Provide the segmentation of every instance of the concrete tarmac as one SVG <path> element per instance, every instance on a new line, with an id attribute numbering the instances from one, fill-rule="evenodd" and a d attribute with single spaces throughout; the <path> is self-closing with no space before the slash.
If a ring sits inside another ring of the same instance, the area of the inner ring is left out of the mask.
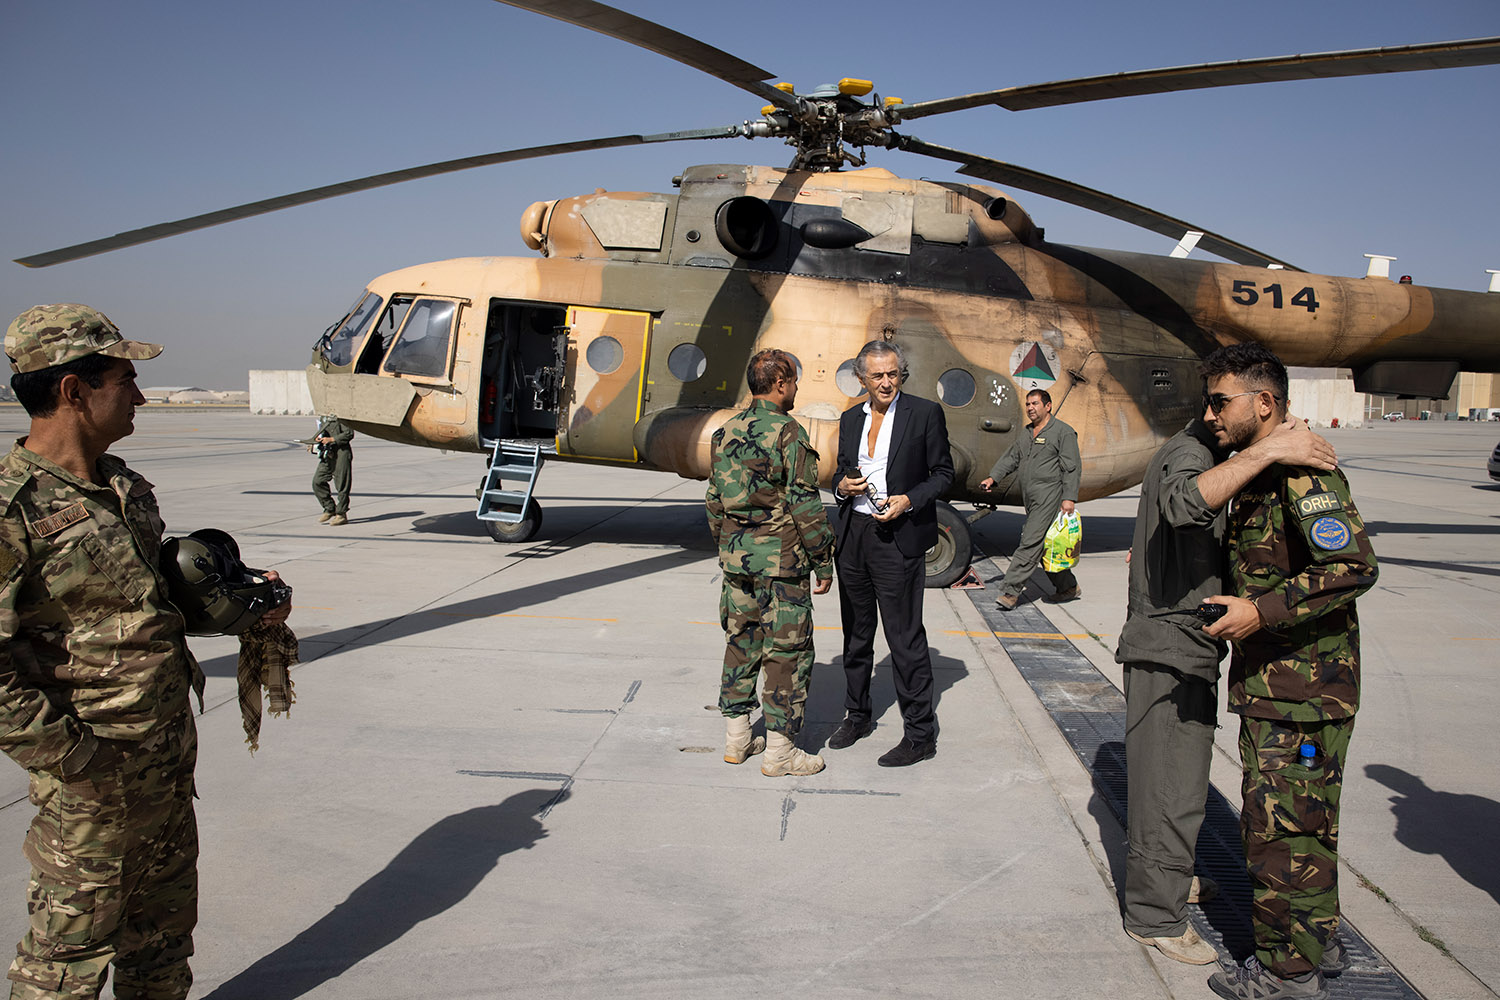
<path id="1" fill-rule="evenodd" d="M 320 526 L 308 485 L 314 460 L 290 441 L 312 431 L 311 418 L 144 410 L 116 452 L 154 483 L 171 533 L 215 526 L 235 534 L 249 564 L 279 569 L 296 590 L 293 624 L 303 644 L 291 717 L 266 719 L 257 755 L 246 752 L 235 695 L 235 639 L 193 641 L 209 677 L 208 711 L 198 718 L 202 893 L 194 998 L 715 997 L 761 994 L 843 997 L 1207 997 L 1206 970 L 1173 964 L 1123 935 L 1113 879 L 1123 862 L 1123 834 L 1075 757 L 963 592 L 927 593 L 942 728 L 937 758 L 908 769 L 880 769 L 874 760 L 901 737 L 884 645 L 874 687 L 880 728 L 812 778 L 764 778 L 755 763 L 724 765 L 717 688 L 723 638 L 717 620 L 718 570 L 702 514 L 702 484 L 650 472 L 549 464 L 539 485 L 545 521 L 536 541 L 515 547 L 492 543 L 471 514 L 484 460 L 356 438 L 351 523 Z M 1418 989 L 1430 997 L 1493 997 L 1500 986 L 1500 880 L 1487 856 L 1500 814 L 1496 745 L 1500 497 L 1483 470 L 1500 428 L 1418 423 L 1332 433 L 1382 561 L 1380 586 L 1362 601 L 1366 687 L 1343 806 L 1344 912 Z M 1053 623 L 1109 677 L 1124 604 L 1125 565 L 1135 493 L 1085 504 L 1084 601 L 1046 610 Z M 18 847 L 31 814 L 22 770 L 9 765 L 0 784 L 0 938 L 24 934 L 26 865 Z M 802 745 L 818 749 L 843 715 L 837 594 L 816 598 L 818 658 Z M 1004 510 L 979 523 L 977 539 L 1003 565 L 1021 516 Z M 1226 716 L 1214 782 L 1238 802 L 1234 719 Z M 24 434 L 24 413 L 2 408 L 0 430 Z"/>

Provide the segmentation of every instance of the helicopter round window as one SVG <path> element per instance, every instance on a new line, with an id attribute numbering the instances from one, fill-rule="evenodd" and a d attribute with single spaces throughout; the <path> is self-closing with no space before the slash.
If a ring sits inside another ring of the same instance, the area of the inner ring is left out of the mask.
<path id="1" fill-rule="evenodd" d="M 946 405 L 952 407 L 961 407 L 968 404 L 975 397 L 976 385 L 974 377 L 966 370 L 955 368 L 943 373 L 938 379 L 937 392 L 939 399 Z"/>
<path id="2" fill-rule="evenodd" d="M 839 390 L 851 398 L 857 398 L 864 395 L 866 390 L 858 378 L 855 368 L 855 361 L 851 359 L 842 363 L 835 372 L 835 383 Z"/>
<path id="3" fill-rule="evenodd" d="M 706 372 L 706 355 L 695 343 L 682 343 L 673 348 L 668 356 L 667 362 L 670 373 L 683 382 L 691 382 L 701 377 Z"/>
<path id="4" fill-rule="evenodd" d="M 602 375 L 611 374 L 620 367 L 624 359 L 624 348 L 618 340 L 610 336 L 603 335 L 590 342 L 585 353 L 587 362 L 592 369 Z"/>

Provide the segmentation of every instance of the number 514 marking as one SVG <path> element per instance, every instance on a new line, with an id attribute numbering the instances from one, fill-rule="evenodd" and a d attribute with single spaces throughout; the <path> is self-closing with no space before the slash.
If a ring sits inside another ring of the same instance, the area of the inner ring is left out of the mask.
<path id="1" fill-rule="evenodd" d="M 1268 297 L 1273 308 L 1283 308 L 1283 289 L 1279 283 L 1265 285 L 1258 292 L 1255 281 L 1245 280 L 1235 280 L 1233 284 L 1233 292 L 1232 299 L 1235 303 L 1248 306 L 1256 304 L 1262 294 Z M 1319 305 L 1312 287 L 1307 285 L 1290 298 L 1290 305 L 1304 307 L 1310 313 L 1315 312 Z"/>

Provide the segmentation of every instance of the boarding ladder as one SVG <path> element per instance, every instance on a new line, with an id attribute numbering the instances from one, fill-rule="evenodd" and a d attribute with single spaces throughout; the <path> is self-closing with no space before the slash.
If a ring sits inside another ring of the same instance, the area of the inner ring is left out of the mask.
<path id="1" fill-rule="evenodd" d="M 482 520 L 514 524 L 522 521 L 532 498 L 533 490 L 544 461 L 541 446 L 496 440 L 487 472 L 479 491 L 477 517 Z M 520 488 L 510 489 L 502 488 L 504 479 L 512 480 Z"/>

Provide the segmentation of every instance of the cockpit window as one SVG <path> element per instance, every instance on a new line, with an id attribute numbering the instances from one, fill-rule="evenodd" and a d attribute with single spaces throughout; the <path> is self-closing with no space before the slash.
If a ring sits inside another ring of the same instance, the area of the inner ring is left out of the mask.
<path id="1" fill-rule="evenodd" d="M 354 350 L 372 319 L 377 313 L 382 301 L 381 297 L 371 292 L 366 292 L 337 327 L 325 339 L 325 345 L 322 353 L 332 366 L 345 367 L 351 362 Z"/>
<path id="2" fill-rule="evenodd" d="M 428 299 L 417 299 L 412 301 L 398 339 L 387 354 L 384 367 L 387 372 L 435 378 L 446 378 L 456 303 L 451 301 Z"/>

